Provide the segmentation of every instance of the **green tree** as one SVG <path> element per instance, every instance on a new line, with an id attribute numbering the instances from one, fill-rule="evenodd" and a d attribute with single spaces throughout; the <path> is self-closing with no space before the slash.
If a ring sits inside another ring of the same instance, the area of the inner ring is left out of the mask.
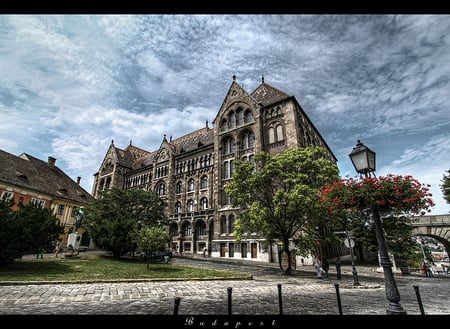
<path id="1" fill-rule="evenodd" d="M 21 248 L 20 227 L 18 221 L 14 220 L 14 214 L 11 208 L 15 203 L 11 200 L 0 200 L 0 228 L 1 226 L 0 235 L 0 268 L 4 267 L 14 261 L 14 259 L 19 258 L 23 255 Z"/>
<path id="2" fill-rule="evenodd" d="M 127 253 L 136 249 L 136 244 L 135 240 L 136 232 L 140 230 L 143 225 L 156 225 L 161 222 L 165 221 L 164 211 L 165 203 L 155 192 L 140 190 L 129 190 L 123 191 L 115 188 L 99 192 L 99 197 L 86 207 L 85 216 L 85 220 L 83 226 L 88 232 L 97 247 L 112 252 L 114 258 L 118 258 Z"/>
<path id="3" fill-rule="evenodd" d="M 144 252 L 148 255 L 154 252 L 158 251 L 162 251 L 167 249 L 170 238 L 169 234 L 165 228 L 160 226 L 144 226 L 136 233 L 136 239 L 137 251 Z M 147 269 L 149 266 L 149 259 L 147 256 Z"/>
<path id="4" fill-rule="evenodd" d="M 412 233 L 413 229 L 411 225 L 411 219 L 405 216 L 386 215 L 388 216 L 383 217 L 383 228 L 385 232 L 386 240 L 388 246 L 389 252 L 393 253 L 396 259 L 402 259 L 416 261 L 418 245 L 412 237 Z M 352 217 L 347 228 L 352 232 L 352 235 L 357 245 L 361 245 L 367 251 L 374 253 L 378 253 L 378 246 L 375 233 L 375 228 L 369 216 L 364 213 L 366 212 L 356 212 Z"/>
<path id="5" fill-rule="evenodd" d="M 444 174 L 442 180 L 441 179 L 442 185 L 440 185 L 442 192 L 447 203 L 450 203 L 450 170 L 448 170 L 446 171 L 447 175 Z"/>
<path id="6" fill-rule="evenodd" d="M 306 148 L 292 148 L 273 156 L 265 152 L 261 152 L 255 155 L 255 163 L 240 161 L 236 161 L 232 181 L 225 186 L 225 191 L 231 198 L 233 206 L 240 207 L 241 212 L 237 219 L 235 227 L 235 238 L 240 241 L 243 233 L 254 232 L 263 236 L 268 243 L 278 242 L 282 244 L 284 250 L 289 250 L 289 242 L 292 241 L 298 249 L 298 253 L 304 255 L 316 252 L 317 244 L 322 225 L 327 224 L 322 221 L 323 210 L 319 202 L 319 191 L 323 185 L 339 178 L 337 165 L 328 159 L 326 150 L 320 147 L 308 147 Z M 291 273 L 290 267 L 285 271 L 285 275 Z"/>
<path id="7" fill-rule="evenodd" d="M 26 253 L 38 253 L 48 248 L 59 236 L 63 231 L 63 227 L 55 216 L 51 212 L 51 210 L 30 204 L 24 205 L 19 202 L 19 209 L 15 211 L 10 210 L 14 203 L 12 200 L 0 200 L 0 225 L 2 229 L 0 231 L 0 267 L 3 267 L 21 257 Z"/>

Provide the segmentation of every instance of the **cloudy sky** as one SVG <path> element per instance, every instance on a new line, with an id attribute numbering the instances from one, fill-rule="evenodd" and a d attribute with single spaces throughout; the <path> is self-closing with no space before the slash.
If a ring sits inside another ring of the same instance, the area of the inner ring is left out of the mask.
<path id="1" fill-rule="evenodd" d="M 422 183 L 430 184 L 436 206 L 431 214 L 449 214 L 450 205 L 445 202 L 439 185 L 450 164 L 450 15 L 149 15 L 67 15 L 0 15 L 0 149 L 19 156 L 23 151 L 46 161 L 49 155 L 57 159 L 56 164 L 75 180 L 81 175 L 81 184 L 88 192 L 92 191 L 93 176 L 98 169 L 112 140 L 118 148 L 124 148 L 132 141 L 133 145 L 151 151 L 158 148 L 165 134 L 176 138 L 204 126 L 207 119 L 211 124 L 224 99 L 234 75 L 245 90 L 252 92 L 261 82 L 262 74 L 267 83 L 296 98 L 337 157 L 341 176 L 357 177 L 348 155 L 359 139 L 377 154 L 377 176 L 388 174 L 411 175 Z"/>

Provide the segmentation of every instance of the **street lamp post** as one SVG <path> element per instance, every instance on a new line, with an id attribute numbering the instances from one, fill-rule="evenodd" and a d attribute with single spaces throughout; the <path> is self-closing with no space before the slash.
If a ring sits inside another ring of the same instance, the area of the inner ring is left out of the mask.
<path id="1" fill-rule="evenodd" d="M 400 315 L 405 315 L 407 314 L 400 304 L 400 295 L 394 277 L 392 269 L 392 263 L 389 257 L 387 244 L 378 207 L 375 203 L 371 207 L 380 256 L 380 263 L 383 268 L 385 283 L 385 289 L 386 297 L 389 302 L 386 310 L 387 314 Z M 359 141 L 353 149 L 349 156 L 356 170 L 360 174 L 364 174 L 366 178 L 370 177 L 370 173 L 375 171 L 375 153 Z"/>

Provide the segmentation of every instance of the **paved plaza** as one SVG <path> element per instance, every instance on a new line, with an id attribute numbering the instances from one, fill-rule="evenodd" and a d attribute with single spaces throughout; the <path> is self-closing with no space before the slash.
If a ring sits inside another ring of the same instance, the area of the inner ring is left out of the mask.
<path id="1" fill-rule="evenodd" d="M 387 304 L 383 273 L 378 273 L 375 267 L 357 267 L 359 281 L 362 287 L 353 287 L 353 278 L 350 265 L 343 265 L 343 279 L 338 281 L 331 265 L 329 280 L 317 279 L 312 266 L 300 266 L 292 276 L 284 276 L 276 264 L 245 261 L 182 257 L 176 256 L 170 262 L 174 264 L 228 270 L 250 273 L 250 279 L 220 280 L 191 280 L 169 281 L 83 283 L 0 284 L 0 315 L 151 315 L 166 316 L 177 314 L 187 318 L 192 315 L 203 316 L 228 315 L 253 316 L 270 321 L 270 316 L 329 315 L 385 315 Z M 409 315 L 421 315 L 419 299 L 426 315 L 450 316 L 450 275 L 441 275 L 430 278 L 419 274 L 406 275 L 394 274 L 401 298 L 400 304 Z"/>

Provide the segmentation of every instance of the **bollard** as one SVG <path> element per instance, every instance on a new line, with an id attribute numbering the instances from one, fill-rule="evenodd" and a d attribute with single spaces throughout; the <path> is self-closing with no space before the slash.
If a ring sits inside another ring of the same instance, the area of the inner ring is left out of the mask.
<path id="1" fill-rule="evenodd" d="M 278 287 L 278 291 L 279 307 L 279 314 L 281 315 L 283 314 L 282 307 L 282 299 L 281 286 L 282 286 L 279 282 Z"/>
<path id="2" fill-rule="evenodd" d="M 228 315 L 231 315 L 232 313 L 232 307 L 231 309 L 232 301 L 231 296 L 232 292 L 232 288 L 230 287 L 227 288 L 228 292 Z"/>
<path id="3" fill-rule="evenodd" d="M 333 284 L 335 285 L 336 292 L 338 305 L 339 311 L 339 315 L 343 315 L 341 302 L 339 290 L 339 284 L 337 283 Z"/>
<path id="4" fill-rule="evenodd" d="M 423 306 L 420 295 L 419 291 L 419 287 L 417 285 L 413 285 L 419 305 L 420 311 L 421 311 L 421 315 L 425 315 L 424 309 Z"/>
<path id="5" fill-rule="evenodd" d="M 178 315 L 178 313 L 180 302 L 180 297 L 175 297 L 174 302 L 174 315 Z"/>

